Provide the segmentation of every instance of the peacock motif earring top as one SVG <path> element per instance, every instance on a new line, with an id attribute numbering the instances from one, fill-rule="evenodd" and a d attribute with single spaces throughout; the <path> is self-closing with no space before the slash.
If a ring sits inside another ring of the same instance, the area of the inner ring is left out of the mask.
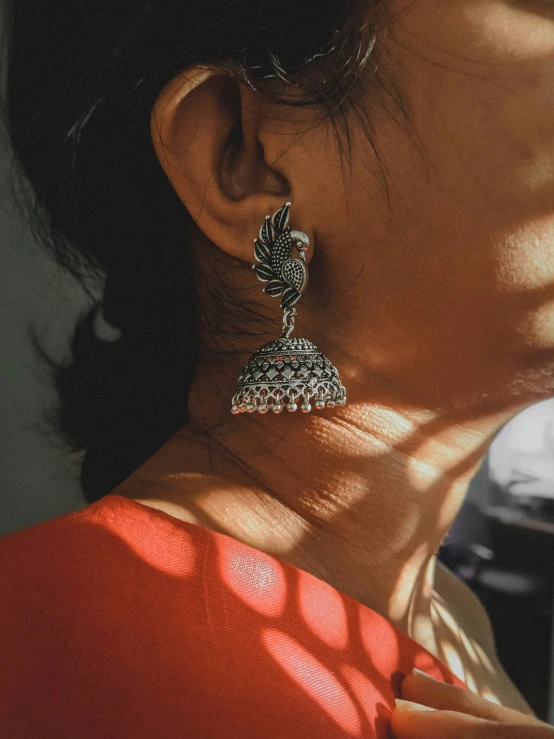
<path id="1" fill-rule="evenodd" d="M 308 271 L 305 259 L 305 253 L 309 246 L 309 239 L 305 233 L 298 231 L 291 231 L 288 226 L 291 203 L 287 202 L 284 206 L 275 213 L 271 219 L 268 215 L 260 230 L 259 237 L 254 240 L 255 246 L 255 258 L 259 263 L 252 266 L 259 279 L 268 283 L 263 292 L 272 296 L 284 295 L 280 307 L 286 311 L 298 302 L 308 283 Z M 298 250 L 298 257 L 294 258 L 292 253 L 294 247 Z"/>
<path id="2" fill-rule="evenodd" d="M 285 408 L 290 412 L 296 411 L 299 405 L 304 413 L 312 411 L 312 402 L 319 411 L 326 407 L 343 406 L 346 402 L 346 391 L 340 380 L 337 370 L 312 342 L 307 339 L 292 337 L 297 312 L 295 307 L 307 286 L 309 277 L 305 254 L 310 244 L 308 236 L 300 231 L 291 230 L 289 226 L 289 215 L 291 203 L 287 202 L 272 217 L 267 216 L 254 243 L 254 254 L 257 262 L 252 268 L 260 280 L 267 283 L 262 292 L 274 297 L 282 296 L 281 307 L 284 312 L 281 338 L 268 343 L 254 352 L 240 374 L 236 391 L 232 400 L 232 410 L 234 414 L 257 411 L 262 414 L 271 411 L 278 414 Z"/>

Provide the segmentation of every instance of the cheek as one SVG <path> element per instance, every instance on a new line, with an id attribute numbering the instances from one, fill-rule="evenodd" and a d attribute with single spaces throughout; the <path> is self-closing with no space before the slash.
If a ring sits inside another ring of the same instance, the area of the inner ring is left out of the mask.
<path id="1" fill-rule="evenodd" d="M 419 44 L 420 50 L 438 59 L 441 54 L 445 62 L 449 56 L 461 62 L 491 64 L 514 63 L 540 59 L 551 56 L 553 51 L 554 8 L 552 2 L 539 3 L 535 0 L 426 0 L 392 0 L 391 23 L 388 30 L 395 37 L 400 38 L 400 34 L 404 34 L 404 42 L 408 41 L 413 46 Z"/>
<path id="2" fill-rule="evenodd" d="M 485 198 L 489 206 L 507 216 L 519 216 L 551 203 L 554 196 L 554 6 L 549 14 L 532 13 L 522 8 L 538 3 L 508 2 L 501 0 L 451 0 L 447 3 L 436 0 L 415 0 L 391 30 L 387 51 L 407 104 L 410 122 L 443 190 L 457 192 L 479 204 Z"/>

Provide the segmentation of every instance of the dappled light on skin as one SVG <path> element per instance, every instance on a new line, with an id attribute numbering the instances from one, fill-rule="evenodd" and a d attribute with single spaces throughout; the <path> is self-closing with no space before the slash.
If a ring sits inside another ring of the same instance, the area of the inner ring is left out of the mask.
<path id="1" fill-rule="evenodd" d="M 414 418 L 400 414 L 396 410 L 380 405 L 376 402 L 371 410 L 372 418 L 372 423 L 376 432 L 379 432 L 379 437 L 376 436 L 376 441 L 380 438 L 386 439 L 387 443 L 391 445 L 398 444 L 413 438 L 413 434 L 417 432 L 420 424 L 424 423 L 427 418 L 431 418 L 432 414 L 423 410 L 417 412 L 417 417 Z M 364 409 L 363 405 L 360 405 L 360 414 L 362 420 L 367 420 L 363 417 L 369 414 Z"/>
<path id="2" fill-rule="evenodd" d="M 551 298 L 549 301 L 534 311 L 532 315 L 526 317 L 524 322 L 525 328 L 534 338 L 535 347 L 539 350 L 541 349 L 548 350 L 550 347 L 549 342 L 541 338 L 552 324 L 554 317 L 554 302 Z M 554 392 L 554 383 L 553 390 Z"/>
<path id="3" fill-rule="evenodd" d="M 336 590 L 321 581 L 317 581 L 300 570 L 298 581 L 298 596 L 300 613 L 305 623 L 311 631 L 329 647 L 339 650 L 345 650 L 348 645 L 348 629 L 346 613 L 342 597 Z"/>
<path id="4" fill-rule="evenodd" d="M 541 241 L 546 244 L 554 239 L 554 225 L 550 213 L 542 219 L 536 219 L 533 224 L 524 224 L 519 228 L 503 236 L 502 247 L 502 260 L 498 263 L 499 276 L 506 289 L 517 290 L 523 294 L 527 291 L 540 291 L 542 287 L 544 291 L 543 299 L 538 305 L 534 305 L 527 318 L 531 318 L 543 309 L 548 310 L 552 303 L 551 287 L 552 283 L 552 260 L 544 258 L 544 252 L 541 252 Z M 542 171 L 551 176 L 546 167 Z M 535 171 L 535 176 L 540 173 Z"/>
<path id="5" fill-rule="evenodd" d="M 327 713 L 348 736 L 361 737 L 361 720 L 356 706 L 345 689 L 329 669 L 322 664 L 305 648 L 289 635 L 276 629 L 265 629 L 261 636 L 262 641 L 269 653 L 287 674 L 294 681 Z"/>
<path id="6" fill-rule="evenodd" d="M 367 608 L 361 606 L 360 623 L 353 625 L 349 621 L 350 605 L 346 608 L 333 577 L 327 584 L 318 574 L 317 582 L 299 567 L 294 578 L 273 558 L 282 550 L 284 561 L 296 561 L 294 543 L 300 544 L 303 538 L 286 540 L 282 537 L 276 540 L 270 529 L 267 538 L 256 541 L 256 551 L 266 563 L 261 567 L 256 555 L 242 563 L 243 552 L 232 543 L 220 561 L 221 579 L 237 599 L 257 613 L 270 619 L 283 617 L 290 612 L 296 613 L 294 631 L 289 633 L 318 661 L 332 670 L 333 675 L 356 703 L 354 688 L 350 686 L 343 671 L 355 666 L 373 686 L 382 679 L 381 691 L 390 689 L 390 675 L 396 670 L 401 659 L 401 650 L 394 627 L 386 621 L 377 624 L 367 616 Z M 399 521 L 392 542 L 384 527 L 373 535 L 382 536 L 390 557 L 379 562 L 378 569 L 393 565 L 394 587 L 381 611 L 398 624 L 407 618 L 411 594 L 410 583 L 429 557 L 435 543 L 428 538 L 421 544 L 420 531 L 428 526 L 423 510 L 410 499 L 402 508 L 403 519 Z M 429 622 L 429 629 L 414 613 L 409 629 L 399 628 L 425 647 L 472 689 L 484 687 L 484 669 L 478 669 L 474 675 L 452 667 L 459 662 L 465 667 L 476 659 L 473 651 L 471 662 L 458 638 L 446 639 L 456 654 L 441 651 L 433 633 L 435 622 L 424 616 Z M 422 447 L 430 434 L 437 434 L 447 425 L 444 420 L 433 418 L 428 429 L 420 426 L 409 436 L 415 422 L 407 419 L 399 436 L 401 457 L 395 469 L 400 486 L 410 460 Z M 464 492 L 457 478 L 473 467 L 473 458 L 467 459 L 452 468 L 450 477 L 435 479 L 436 475 L 421 481 L 423 494 L 441 511 L 440 499 L 446 494 L 453 513 L 458 503 L 454 487 Z M 316 502 L 324 510 L 318 509 L 319 518 L 338 518 L 346 514 L 350 520 L 349 527 L 357 523 L 356 510 L 367 490 L 354 479 L 345 481 L 353 488 L 346 493 L 340 488 L 339 505 L 334 497 L 331 506 L 324 496 Z M 224 527 L 228 510 L 220 519 L 217 509 L 206 505 L 205 490 L 201 487 L 201 494 L 192 501 L 200 506 L 197 519 L 210 529 Z M 437 671 L 436 663 L 421 652 L 414 664 L 425 671 Z M 342 452 L 352 456 L 351 440 L 360 432 L 345 422 L 348 444 Z M 334 456 L 330 456 L 316 476 L 325 485 L 323 475 L 333 471 Z M 390 497 L 375 513 L 385 518 L 393 508 Z M 320 419 L 318 424 L 309 430 L 311 436 L 325 435 L 325 426 Z M 232 533 L 238 538 L 242 533 L 247 544 L 251 539 L 251 527 L 244 533 L 239 529 Z M 392 451 L 385 445 L 388 451 L 380 456 L 376 449 L 373 455 L 380 469 L 379 457 L 388 458 Z M 261 546 L 267 546 L 274 556 L 263 554 Z M 306 489 L 310 494 L 316 480 L 312 479 Z M 269 621 L 267 625 L 279 628 L 282 624 Z M 436 447 L 441 454 L 445 453 L 444 444 Z M 456 635 L 455 622 L 451 617 L 451 629 Z M 295 500 L 297 504 L 303 492 L 301 488 Z M 354 682 L 361 686 L 364 682 L 353 677 Z M 412 628 L 417 620 L 417 636 Z M 336 562 L 330 549 L 330 562 Z M 305 527 L 298 532 L 305 537 Z M 399 551 L 403 557 L 392 558 Z M 419 538 L 419 547 L 412 546 Z"/>
<path id="7" fill-rule="evenodd" d="M 409 583 L 413 581 L 414 573 L 418 572 L 429 555 L 429 548 L 427 543 L 422 543 L 409 558 L 404 565 L 398 576 L 396 586 L 389 602 L 389 613 L 391 618 L 395 621 L 400 622 L 405 616 L 408 610 L 410 603 L 410 587 Z M 418 524 L 418 516 L 414 515 L 414 525 Z"/>
<path id="8" fill-rule="evenodd" d="M 262 552 L 246 552 L 243 547 L 234 547 L 225 541 L 215 540 L 219 550 L 219 567 L 222 579 L 232 592 L 258 613 L 265 616 L 276 618 L 282 615 L 286 606 L 287 594 L 287 588 L 284 574 L 282 568 L 276 560 Z"/>
<path id="9" fill-rule="evenodd" d="M 420 492 L 425 492 L 429 485 L 435 483 L 441 479 L 443 472 L 435 464 L 428 461 L 415 458 L 410 458 L 406 466 L 406 475 L 411 487 Z"/>

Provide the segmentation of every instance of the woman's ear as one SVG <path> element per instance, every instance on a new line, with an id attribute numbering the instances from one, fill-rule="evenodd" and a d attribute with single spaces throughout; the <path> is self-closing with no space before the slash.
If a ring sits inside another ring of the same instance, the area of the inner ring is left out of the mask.
<path id="1" fill-rule="evenodd" d="M 252 243 L 266 215 L 271 215 L 290 197 L 291 189 L 283 163 L 273 166 L 268 163 L 268 152 L 275 156 L 276 149 L 272 137 L 279 137 L 278 127 L 264 127 L 264 135 L 260 136 L 263 120 L 267 120 L 266 103 L 257 93 L 224 73 L 200 67 L 184 70 L 163 89 L 153 108 L 151 118 L 151 132 L 154 146 L 161 165 L 181 200 L 203 233 L 215 244 L 230 255 L 251 262 L 254 253 Z"/>

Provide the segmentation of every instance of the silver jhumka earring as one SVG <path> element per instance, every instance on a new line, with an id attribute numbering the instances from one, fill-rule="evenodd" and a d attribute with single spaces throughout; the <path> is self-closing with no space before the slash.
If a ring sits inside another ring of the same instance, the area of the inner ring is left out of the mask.
<path id="1" fill-rule="evenodd" d="M 263 293 L 276 297 L 282 295 L 283 325 L 281 337 L 266 344 L 253 353 L 239 376 L 237 388 L 232 400 L 232 414 L 257 411 L 262 414 L 272 411 L 278 413 L 285 409 L 290 412 L 296 411 L 299 406 L 304 413 L 312 411 L 312 401 L 318 411 L 326 407 L 344 406 L 346 402 L 346 391 L 340 380 L 337 370 L 312 342 L 303 338 L 291 337 L 297 312 L 295 306 L 300 299 L 308 283 L 308 268 L 304 254 L 309 246 L 309 239 L 306 233 L 289 229 L 289 211 L 292 203 L 287 202 L 271 217 L 267 216 L 260 230 L 258 238 L 254 239 L 256 264 L 251 266 L 260 280 L 267 283 Z M 299 257 L 291 256 L 295 248 Z"/>

